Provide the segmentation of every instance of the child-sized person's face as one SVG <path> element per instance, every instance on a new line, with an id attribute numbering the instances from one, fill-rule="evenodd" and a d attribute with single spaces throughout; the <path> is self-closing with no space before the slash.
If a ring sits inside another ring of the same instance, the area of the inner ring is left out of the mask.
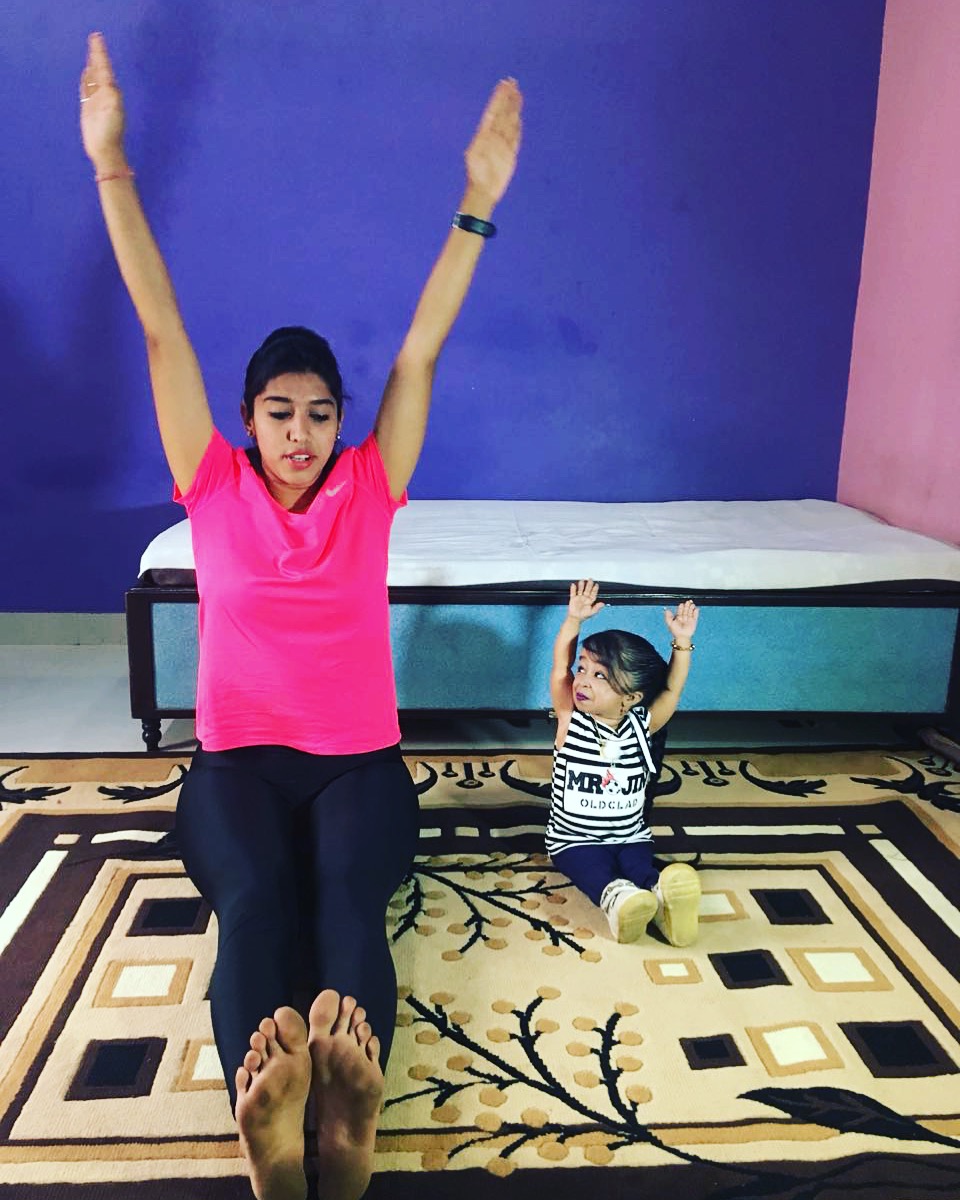
<path id="1" fill-rule="evenodd" d="M 618 723 L 623 714 L 641 698 L 640 694 L 625 695 L 615 690 L 611 683 L 608 670 L 595 656 L 585 649 L 581 649 L 574 673 L 572 688 L 575 706 L 578 710 L 614 726 Z"/>

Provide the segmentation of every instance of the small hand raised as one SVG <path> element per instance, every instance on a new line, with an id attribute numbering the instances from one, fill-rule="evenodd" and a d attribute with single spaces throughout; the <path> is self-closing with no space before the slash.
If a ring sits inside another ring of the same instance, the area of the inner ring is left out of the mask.
<path id="1" fill-rule="evenodd" d="M 570 616 L 580 621 L 586 620 L 594 616 L 605 606 L 603 602 L 598 601 L 599 584 L 589 579 L 570 584 L 570 597 L 568 611 Z"/>
<path id="2" fill-rule="evenodd" d="M 675 612 L 668 609 L 664 609 L 664 618 L 668 629 L 675 639 L 691 639 L 696 628 L 699 615 L 699 608 L 690 600 L 686 600 L 678 604 Z"/>

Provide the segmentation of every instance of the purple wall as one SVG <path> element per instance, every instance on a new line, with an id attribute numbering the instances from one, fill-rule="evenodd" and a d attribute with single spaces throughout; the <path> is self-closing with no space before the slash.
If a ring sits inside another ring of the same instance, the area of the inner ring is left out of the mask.
<path id="1" fill-rule="evenodd" d="M 76 90 L 88 28 L 105 31 L 128 102 L 130 156 L 202 363 L 217 423 L 239 440 L 238 399 L 246 356 L 272 326 L 310 323 L 330 337 L 355 400 L 346 420 L 350 439 L 367 432 L 392 357 L 461 189 L 461 156 L 488 90 L 500 74 L 515 73 L 527 95 L 525 139 L 518 173 L 438 373 L 434 415 L 412 495 L 629 500 L 834 496 L 863 232 L 883 19 L 882 0 L 805 0 L 803 5 L 747 0 L 481 0 L 462 6 L 411 0 L 333 0 L 323 5 L 224 0 L 101 1 L 80 6 L 61 0 L 6 0 L 0 100 L 13 153 L 3 155 L 4 250 L 0 318 L 6 385 L 2 611 L 118 611 L 148 538 L 178 517 L 153 420 L 140 332 L 111 259 L 77 129 Z"/>

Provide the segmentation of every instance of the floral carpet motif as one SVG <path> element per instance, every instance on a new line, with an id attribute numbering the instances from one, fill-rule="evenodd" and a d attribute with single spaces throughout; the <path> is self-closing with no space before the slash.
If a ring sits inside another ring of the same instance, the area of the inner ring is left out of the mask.
<path id="1" fill-rule="evenodd" d="M 867 1194 L 885 1200 L 960 1196 L 960 770 L 929 752 L 792 752 L 667 756 L 652 817 L 659 856 L 695 862 L 704 892 L 700 940 L 679 951 L 654 931 L 634 946 L 613 943 L 601 913 L 560 875 L 542 853 L 550 756 L 454 752 L 407 759 L 421 796 L 421 854 L 387 914 L 401 991 L 372 1196 L 537 1195 L 661 1197 L 678 1185 L 690 1200 L 778 1196 L 815 1200 Z M 9 758 L 0 766 L 0 1198 L 81 1198 L 248 1196 L 211 1033 L 206 990 L 213 963 L 215 921 L 185 876 L 168 835 L 186 759 L 163 757 Z"/>

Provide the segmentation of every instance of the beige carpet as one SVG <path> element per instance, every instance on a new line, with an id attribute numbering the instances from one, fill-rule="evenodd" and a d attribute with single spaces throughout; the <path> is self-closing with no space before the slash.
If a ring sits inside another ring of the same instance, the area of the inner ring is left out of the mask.
<path id="1" fill-rule="evenodd" d="M 932 753 L 784 753 L 668 756 L 653 820 L 662 855 L 698 860 L 704 892 L 701 938 L 682 952 L 653 936 L 632 947 L 612 943 L 601 914 L 553 870 L 541 851 L 549 757 L 445 753 L 407 761 L 422 793 L 421 853 L 414 876 L 395 897 L 388 917 L 402 989 L 372 1196 L 447 1196 L 457 1189 L 512 1198 L 548 1186 L 558 1194 L 651 1197 L 682 1185 L 689 1197 L 874 1195 L 884 1200 L 960 1195 L 960 875 L 960 771 Z M 0 761 L 0 1195 L 58 1197 L 66 1183 L 88 1196 L 243 1196 L 246 1190 L 204 998 L 215 951 L 213 921 L 174 857 L 144 857 L 169 827 L 185 759 L 133 758 L 19 758 Z"/>

